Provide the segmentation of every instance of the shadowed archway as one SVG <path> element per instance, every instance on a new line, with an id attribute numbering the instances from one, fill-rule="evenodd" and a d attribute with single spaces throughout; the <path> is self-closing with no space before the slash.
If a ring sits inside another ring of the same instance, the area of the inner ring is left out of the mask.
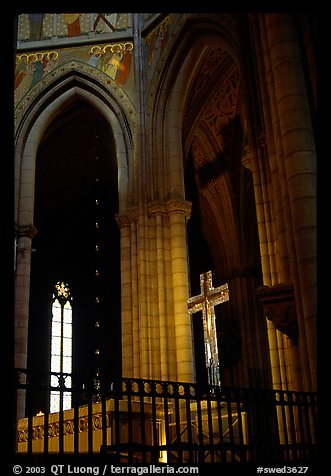
<path id="1" fill-rule="evenodd" d="M 69 284 L 73 298 L 73 373 L 77 375 L 76 385 L 90 385 L 96 370 L 100 369 L 105 377 L 110 378 L 121 375 L 120 320 L 119 232 L 115 219 L 118 208 L 117 166 L 113 133 L 105 118 L 91 106 L 78 99 L 61 110 L 45 131 L 39 146 L 36 161 L 35 204 L 35 224 L 37 234 L 33 241 L 33 249 L 31 271 L 28 367 L 32 372 L 49 371 L 51 300 L 54 284 L 62 279 Z M 45 395 L 30 395 L 29 404 L 34 410 L 45 409 Z M 98 307 L 94 302 L 99 299 Z"/>

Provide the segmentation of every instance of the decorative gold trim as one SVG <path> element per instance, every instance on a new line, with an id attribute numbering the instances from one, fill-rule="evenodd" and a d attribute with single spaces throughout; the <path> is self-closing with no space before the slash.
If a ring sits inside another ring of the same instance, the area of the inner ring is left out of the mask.
<path id="1" fill-rule="evenodd" d="M 48 51 L 27 53 L 16 54 L 16 64 L 19 64 L 25 57 L 27 62 L 31 62 L 33 63 L 38 61 L 42 61 L 45 57 L 48 61 L 49 60 L 53 59 L 54 60 L 58 59 L 59 55 L 58 51 L 53 50 Z"/>
<path id="2" fill-rule="evenodd" d="M 115 53 L 124 52 L 125 50 L 130 51 L 132 51 L 134 46 L 132 42 L 125 42 L 121 43 L 114 43 L 105 45 L 102 47 L 98 45 L 91 46 L 90 53 L 99 54 L 105 54 L 110 48 L 111 53 Z"/>

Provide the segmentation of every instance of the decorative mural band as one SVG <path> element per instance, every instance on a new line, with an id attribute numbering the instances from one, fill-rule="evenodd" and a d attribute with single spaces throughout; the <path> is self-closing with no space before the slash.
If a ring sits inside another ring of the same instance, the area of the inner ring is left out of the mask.
<path id="1" fill-rule="evenodd" d="M 123 42 L 109 43 L 102 45 L 84 45 L 77 47 L 65 48 L 52 50 L 25 52 L 16 55 L 16 65 L 14 89 L 15 104 L 18 104 L 22 99 L 34 86 L 57 68 L 73 60 L 89 65 L 104 73 L 111 78 L 124 89 L 126 93 L 129 97 L 133 98 L 133 73 L 132 69 L 133 47 L 133 43 L 129 41 Z"/>
<path id="2" fill-rule="evenodd" d="M 133 104 L 134 100 L 133 48 L 132 35 L 132 13 L 27 13 L 19 15 L 18 36 L 18 53 L 16 59 L 16 65 L 14 91 L 15 106 L 23 107 L 23 100 L 36 84 L 47 77 L 47 82 L 50 82 L 49 74 L 71 62 L 83 63 L 104 73 L 120 86 Z M 142 67 L 147 86 L 147 96 L 157 81 L 167 56 L 183 20 L 188 14 L 172 14 L 166 16 L 162 15 L 159 22 L 145 36 L 142 51 Z M 103 44 L 99 44 L 100 38 L 106 38 Z"/>
<path id="3" fill-rule="evenodd" d="M 133 42 L 126 42 L 124 43 L 118 43 L 108 44 L 104 46 L 96 45 L 91 47 L 90 53 L 91 55 L 88 64 L 104 72 L 119 84 L 125 84 L 131 69 L 133 46 Z"/>

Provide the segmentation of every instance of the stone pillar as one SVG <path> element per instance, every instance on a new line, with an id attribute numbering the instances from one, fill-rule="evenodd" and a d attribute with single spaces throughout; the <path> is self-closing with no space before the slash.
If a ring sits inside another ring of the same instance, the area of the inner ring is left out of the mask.
<path id="1" fill-rule="evenodd" d="M 138 285 L 139 281 L 138 274 L 138 249 L 137 228 L 138 226 L 136 217 L 131 219 L 130 240 L 130 255 L 125 258 L 131 262 L 131 299 L 132 305 L 131 309 L 132 329 L 133 360 L 133 370 L 131 370 L 133 376 L 138 378 L 141 376 L 140 361 L 140 339 L 139 308 L 139 296 Z M 127 313 L 131 313 L 129 309 Z"/>
<path id="2" fill-rule="evenodd" d="M 160 358 L 160 375 L 162 380 L 169 380 L 169 378 L 168 346 L 167 317 L 166 292 L 167 292 L 166 279 L 166 268 L 164 247 L 165 243 L 164 234 L 163 219 L 162 215 L 158 214 L 155 217 L 156 243 L 156 258 L 157 280 L 157 309 L 159 321 L 159 336 Z"/>
<path id="3" fill-rule="evenodd" d="M 261 170 L 259 158 L 260 152 L 255 144 L 245 146 L 241 160 L 244 167 L 251 171 L 253 180 L 255 203 L 260 251 L 261 265 L 264 283 L 269 285 L 273 282 L 275 274 L 274 264 L 272 259 L 274 254 L 272 237 L 270 227 L 270 223 L 271 219 L 268 204 L 268 186 L 266 172 L 263 168 Z"/>
<path id="4" fill-rule="evenodd" d="M 33 225 L 22 225 L 17 227 L 16 263 L 15 288 L 15 306 L 14 311 L 15 315 L 14 319 L 15 333 L 14 364 L 15 368 L 27 369 L 28 335 L 29 313 L 30 282 L 31 262 L 31 243 L 37 231 Z M 17 417 L 21 418 L 25 416 L 25 391 L 19 389 L 18 393 L 17 412 Z"/>
<path id="5" fill-rule="evenodd" d="M 191 203 L 183 201 L 175 201 L 171 202 L 170 218 L 171 259 L 172 265 L 173 299 L 174 306 L 175 328 L 175 333 L 177 364 L 177 380 L 185 382 L 193 382 L 195 378 L 193 357 L 191 321 L 188 311 L 187 302 L 189 297 L 188 280 L 187 246 L 186 231 L 186 221 L 189 215 L 191 208 Z"/>
<path id="6" fill-rule="evenodd" d="M 131 265 L 133 257 L 131 255 L 132 251 L 131 240 L 131 222 L 128 216 L 124 215 L 117 215 L 117 222 L 120 229 L 121 276 L 121 294 L 122 344 L 122 371 L 123 377 L 131 377 L 132 375 L 134 353 L 133 336 L 133 327 L 131 321 L 131 312 L 133 312 L 132 291 L 132 286 L 134 282 L 132 272 L 132 267 Z"/>
<path id="7" fill-rule="evenodd" d="M 299 333 L 307 349 L 309 366 L 305 373 L 304 378 L 307 390 L 316 390 L 317 355 L 316 340 L 316 187 L 316 154 L 309 102 L 296 30 L 291 16 L 287 14 L 267 14 L 265 16 L 275 93 L 281 137 L 284 154 L 285 172 L 289 198 L 290 214 L 290 222 L 285 225 L 292 230 L 294 238 L 295 254 L 294 260 L 297 271 L 293 277 L 297 307 Z"/>
<path id="8" fill-rule="evenodd" d="M 188 291 L 188 279 L 186 237 L 186 220 L 190 213 L 191 203 L 184 201 L 171 200 L 164 202 L 152 202 L 147 205 L 146 216 L 143 221 L 146 228 L 144 240 L 139 232 L 140 222 L 137 209 L 129 210 L 126 214 L 117 216 L 117 222 L 121 230 L 121 291 L 122 313 L 122 368 L 124 377 L 147 378 L 167 380 L 179 380 L 193 382 L 194 375 L 191 323 L 187 310 Z"/>
<path id="9" fill-rule="evenodd" d="M 257 293 L 259 300 L 263 306 L 265 315 L 267 319 L 273 383 L 273 387 L 279 389 L 287 390 L 288 388 L 298 390 L 300 387 L 300 360 L 297 354 L 298 332 L 298 324 L 293 286 L 290 284 L 281 283 L 273 286 L 263 286 L 258 289 Z"/>

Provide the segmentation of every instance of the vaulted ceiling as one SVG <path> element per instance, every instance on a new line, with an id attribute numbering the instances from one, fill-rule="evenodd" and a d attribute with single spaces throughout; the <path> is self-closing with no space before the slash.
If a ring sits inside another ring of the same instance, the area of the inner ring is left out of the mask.
<path id="1" fill-rule="evenodd" d="M 187 198 L 193 200 L 193 212 L 191 228 L 191 234 L 200 234 L 200 238 L 191 236 L 191 242 L 196 241 L 195 247 L 201 250 L 201 241 L 205 241 L 205 247 L 209 250 L 211 265 L 205 257 L 205 266 L 212 266 L 221 279 L 243 269 L 248 266 L 255 266 L 254 260 L 257 253 L 257 240 L 252 178 L 251 173 L 245 166 L 242 159 L 245 142 L 245 118 L 242 110 L 243 96 L 243 84 L 240 68 L 229 53 L 220 47 L 209 49 L 198 69 L 199 73 L 192 83 L 186 103 L 183 131 L 186 156 L 186 182 Z"/>

